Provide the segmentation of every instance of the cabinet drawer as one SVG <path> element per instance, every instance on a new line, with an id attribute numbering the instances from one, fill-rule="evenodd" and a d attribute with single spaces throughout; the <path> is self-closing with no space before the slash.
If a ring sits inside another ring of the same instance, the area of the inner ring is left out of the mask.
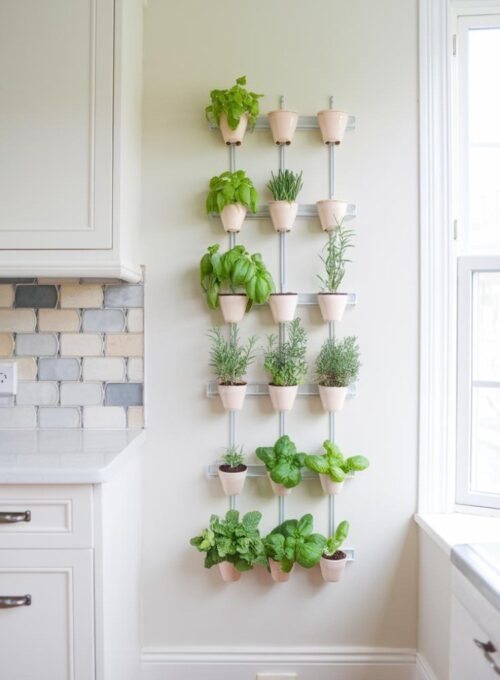
<path id="1" fill-rule="evenodd" d="M 56 485 L 52 486 L 24 485 L 2 485 L 0 489 L 0 548 L 89 548 L 93 546 L 92 527 L 92 489 L 91 485 L 72 486 Z"/>

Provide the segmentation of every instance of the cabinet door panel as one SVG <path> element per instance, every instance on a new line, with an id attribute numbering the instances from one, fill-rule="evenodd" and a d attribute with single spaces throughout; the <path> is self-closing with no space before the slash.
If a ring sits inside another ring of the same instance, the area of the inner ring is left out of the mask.
<path id="1" fill-rule="evenodd" d="M 0 609 L 0 676 L 8 680 L 94 680 L 92 550 L 1 550 L 0 555 L 0 596 L 18 596 L 31 595 L 31 605 Z"/>
<path id="2" fill-rule="evenodd" d="M 112 244 L 113 15 L 113 0 L 20 0 L 9 2 L 1 0 L 0 5 L 0 248 L 29 249 L 110 248 Z"/>
<path id="3" fill-rule="evenodd" d="M 452 597 L 451 622 L 450 669 L 450 679 L 455 680 L 493 680 L 499 677 L 492 668 L 481 649 L 476 646 L 474 639 L 483 643 L 492 642 L 498 650 L 498 642 L 492 640 L 490 636 L 469 613 L 456 597 Z M 496 663 L 500 665 L 500 657 L 497 653 L 493 657 Z"/>

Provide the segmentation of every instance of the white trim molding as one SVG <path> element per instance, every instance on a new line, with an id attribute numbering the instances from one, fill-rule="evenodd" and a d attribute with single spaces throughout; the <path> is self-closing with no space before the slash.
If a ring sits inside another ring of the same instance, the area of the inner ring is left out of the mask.
<path id="1" fill-rule="evenodd" d="M 421 653 L 417 653 L 416 660 L 416 680 L 438 680 L 430 665 L 426 659 Z"/>
<path id="2" fill-rule="evenodd" d="M 416 653 L 414 649 L 365 647 L 271 647 L 218 648 L 184 647 L 180 648 L 143 648 L 141 680 L 236 680 L 254 680 L 257 673 L 287 672 L 298 673 L 300 680 L 330 680 L 333 676 L 337 680 L 365 680 L 367 676 L 372 680 L 416 680 Z"/>

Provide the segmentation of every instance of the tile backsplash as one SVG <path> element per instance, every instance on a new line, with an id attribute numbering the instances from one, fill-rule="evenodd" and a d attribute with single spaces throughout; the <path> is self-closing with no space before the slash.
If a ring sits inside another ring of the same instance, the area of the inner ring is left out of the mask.
<path id="1" fill-rule="evenodd" d="M 144 426 L 144 320 L 143 313 L 144 288 L 142 284 L 67 282 L 60 283 L 43 280 L 0 280 L 0 360 L 14 360 L 18 368 L 18 394 L 14 397 L 0 397 L 0 428 L 119 428 Z"/>

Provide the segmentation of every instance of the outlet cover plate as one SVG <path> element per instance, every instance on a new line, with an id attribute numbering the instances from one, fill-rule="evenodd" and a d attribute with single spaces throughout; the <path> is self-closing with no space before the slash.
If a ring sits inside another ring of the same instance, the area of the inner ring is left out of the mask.
<path id="1" fill-rule="evenodd" d="M 298 680 L 298 674 L 294 673 L 258 673 L 255 680 Z"/>
<path id="2" fill-rule="evenodd" d="M 15 362 L 7 361 L 0 361 L 0 396 L 13 395 L 17 395 L 17 365 Z"/>

